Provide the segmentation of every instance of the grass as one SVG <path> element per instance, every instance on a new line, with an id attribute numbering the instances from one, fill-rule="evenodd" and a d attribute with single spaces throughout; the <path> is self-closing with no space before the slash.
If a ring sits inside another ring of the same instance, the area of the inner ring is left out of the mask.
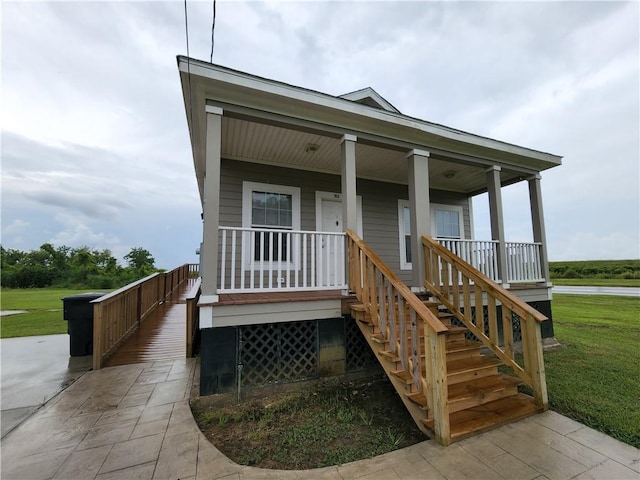
<path id="1" fill-rule="evenodd" d="M 214 397 L 202 397 L 192 400 L 191 406 L 197 423 L 208 439 L 227 456 L 238 463 L 266 468 L 293 469 L 308 469 L 344 463 L 371 457 L 426 440 L 411 418 L 389 381 L 385 378 L 378 378 L 363 382 L 313 388 L 298 392 L 278 395 L 275 399 L 267 397 L 244 402 L 237 406 L 234 401 L 222 406 Z"/>
<path id="2" fill-rule="evenodd" d="M 640 279 L 614 279 L 592 278 L 552 278 L 551 280 L 554 285 L 563 286 L 592 286 L 615 287 L 640 287 Z"/>
<path id="3" fill-rule="evenodd" d="M 636 447 L 640 447 L 640 319 L 640 299 L 632 297 L 575 295 L 554 294 L 553 312 L 555 336 L 565 347 L 545 354 L 545 361 L 550 405 L 552 409 Z"/>
<path id="4" fill-rule="evenodd" d="M 61 299 L 66 296 L 89 291 L 88 290 L 45 288 L 41 289 L 1 289 L 0 309 L 5 310 L 26 310 L 26 313 L 0 317 L 0 338 L 27 336 L 58 334 L 67 333 L 67 323 L 63 318 L 63 304 Z"/>

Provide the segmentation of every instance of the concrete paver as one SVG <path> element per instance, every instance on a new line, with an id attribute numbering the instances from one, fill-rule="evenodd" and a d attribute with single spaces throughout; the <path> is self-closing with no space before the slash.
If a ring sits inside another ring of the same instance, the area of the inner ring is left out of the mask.
<path id="1" fill-rule="evenodd" d="M 36 411 L 48 401 L 91 368 L 91 356 L 69 357 L 69 335 L 63 334 L 30 337 L 8 338 L 0 340 L 1 374 L 1 438 Z"/>
<path id="2" fill-rule="evenodd" d="M 428 479 L 473 478 L 541 480 L 548 479 L 639 479 L 640 451 L 553 412 L 547 412 L 460 442 L 446 448 L 429 441 L 370 459 L 342 465 L 303 471 L 268 470 L 238 465 L 227 458 L 210 443 L 199 430 L 191 414 L 187 397 L 196 369 L 194 359 L 182 359 L 173 361 L 113 367 L 87 373 L 4 438 L 1 450 L 3 479 L 184 479 L 232 479 L 236 480 L 315 479 L 343 480 L 358 479 Z"/>

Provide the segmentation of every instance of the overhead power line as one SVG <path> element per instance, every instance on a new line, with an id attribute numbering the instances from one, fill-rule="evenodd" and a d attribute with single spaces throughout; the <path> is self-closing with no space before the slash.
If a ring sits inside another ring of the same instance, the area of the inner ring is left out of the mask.
<path id="1" fill-rule="evenodd" d="M 210 59 L 210 63 L 212 63 L 213 59 L 213 55 L 215 39 L 214 36 L 215 31 L 216 15 L 216 0 L 213 0 L 213 16 L 211 32 L 211 46 Z"/>

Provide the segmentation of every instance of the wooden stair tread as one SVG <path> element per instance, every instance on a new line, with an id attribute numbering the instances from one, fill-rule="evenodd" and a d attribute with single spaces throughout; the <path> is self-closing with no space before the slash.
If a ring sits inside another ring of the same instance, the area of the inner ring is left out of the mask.
<path id="1" fill-rule="evenodd" d="M 449 404 L 462 401 L 468 398 L 486 396 L 492 392 L 515 387 L 523 383 L 520 379 L 503 374 L 475 379 L 464 383 L 452 385 L 448 387 L 448 396 Z M 404 394 L 408 399 L 417 404 L 425 410 L 427 407 L 427 399 L 423 392 L 413 392 Z"/>
<path id="2" fill-rule="evenodd" d="M 452 441 L 456 441 L 521 419 L 543 411 L 543 407 L 536 405 L 530 396 L 520 393 L 518 395 L 501 399 L 468 409 L 456 412 L 450 414 L 450 428 Z M 434 420 L 423 420 L 423 424 L 433 430 Z"/>
<path id="3" fill-rule="evenodd" d="M 462 400 L 466 398 L 475 397 L 486 394 L 490 392 L 494 392 L 519 386 L 523 383 L 519 378 L 514 377 L 504 374 L 499 374 L 486 377 L 482 377 L 465 382 L 448 386 L 448 397 L 450 402 Z"/>
<path id="4" fill-rule="evenodd" d="M 429 307 L 431 306 L 435 307 L 439 307 L 441 304 L 442 303 L 436 300 L 423 300 L 422 302 L 425 306 Z"/>
<path id="5" fill-rule="evenodd" d="M 363 304 L 351 304 L 350 307 L 351 310 L 361 312 L 365 312 L 367 311 L 367 307 Z"/>
<path id="6" fill-rule="evenodd" d="M 398 362 L 401 360 L 398 354 L 391 351 L 386 350 L 378 352 L 379 355 L 392 362 Z"/>
<path id="7" fill-rule="evenodd" d="M 414 403 L 418 405 L 423 409 L 427 409 L 427 399 L 423 392 L 413 392 L 411 393 L 406 393 L 405 396 Z"/>
<path id="8" fill-rule="evenodd" d="M 481 355 L 479 356 L 466 358 L 449 361 L 447 363 L 447 372 L 451 375 L 479 369 L 502 365 L 503 364 L 498 358 Z"/>
<path id="9" fill-rule="evenodd" d="M 394 370 L 390 372 L 390 373 L 402 380 L 405 384 L 409 384 L 413 382 L 413 377 L 411 373 L 405 370 Z"/>
<path id="10" fill-rule="evenodd" d="M 456 353 L 482 349 L 485 345 L 481 342 L 477 342 L 468 340 L 464 344 L 458 345 L 457 344 L 447 345 L 446 352 L 449 353 Z"/>
<path id="11" fill-rule="evenodd" d="M 450 326 L 449 325 L 448 330 L 446 333 L 447 335 L 459 333 L 465 333 L 469 331 L 466 327 Z"/>

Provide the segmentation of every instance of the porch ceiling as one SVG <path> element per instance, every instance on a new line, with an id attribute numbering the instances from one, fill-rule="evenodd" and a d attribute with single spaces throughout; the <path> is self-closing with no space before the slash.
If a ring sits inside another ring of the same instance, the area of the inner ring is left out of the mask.
<path id="1" fill-rule="evenodd" d="M 341 156 L 340 139 L 335 137 L 225 116 L 222 123 L 222 156 L 232 159 L 335 174 L 341 174 Z M 406 151 L 357 142 L 356 147 L 356 174 L 361 178 L 404 184 L 408 184 L 408 175 Z M 454 160 L 432 155 L 429 164 L 429 180 L 431 188 L 472 194 L 486 190 L 486 179 L 483 167 L 464 164 Z M 522 173 L 503 170 L 501 174 L 503 184 L 514 183 L 522 178 Z M 314 145 L 318 147 L 314 152 L 307 151 L 307 145 Z"/>

